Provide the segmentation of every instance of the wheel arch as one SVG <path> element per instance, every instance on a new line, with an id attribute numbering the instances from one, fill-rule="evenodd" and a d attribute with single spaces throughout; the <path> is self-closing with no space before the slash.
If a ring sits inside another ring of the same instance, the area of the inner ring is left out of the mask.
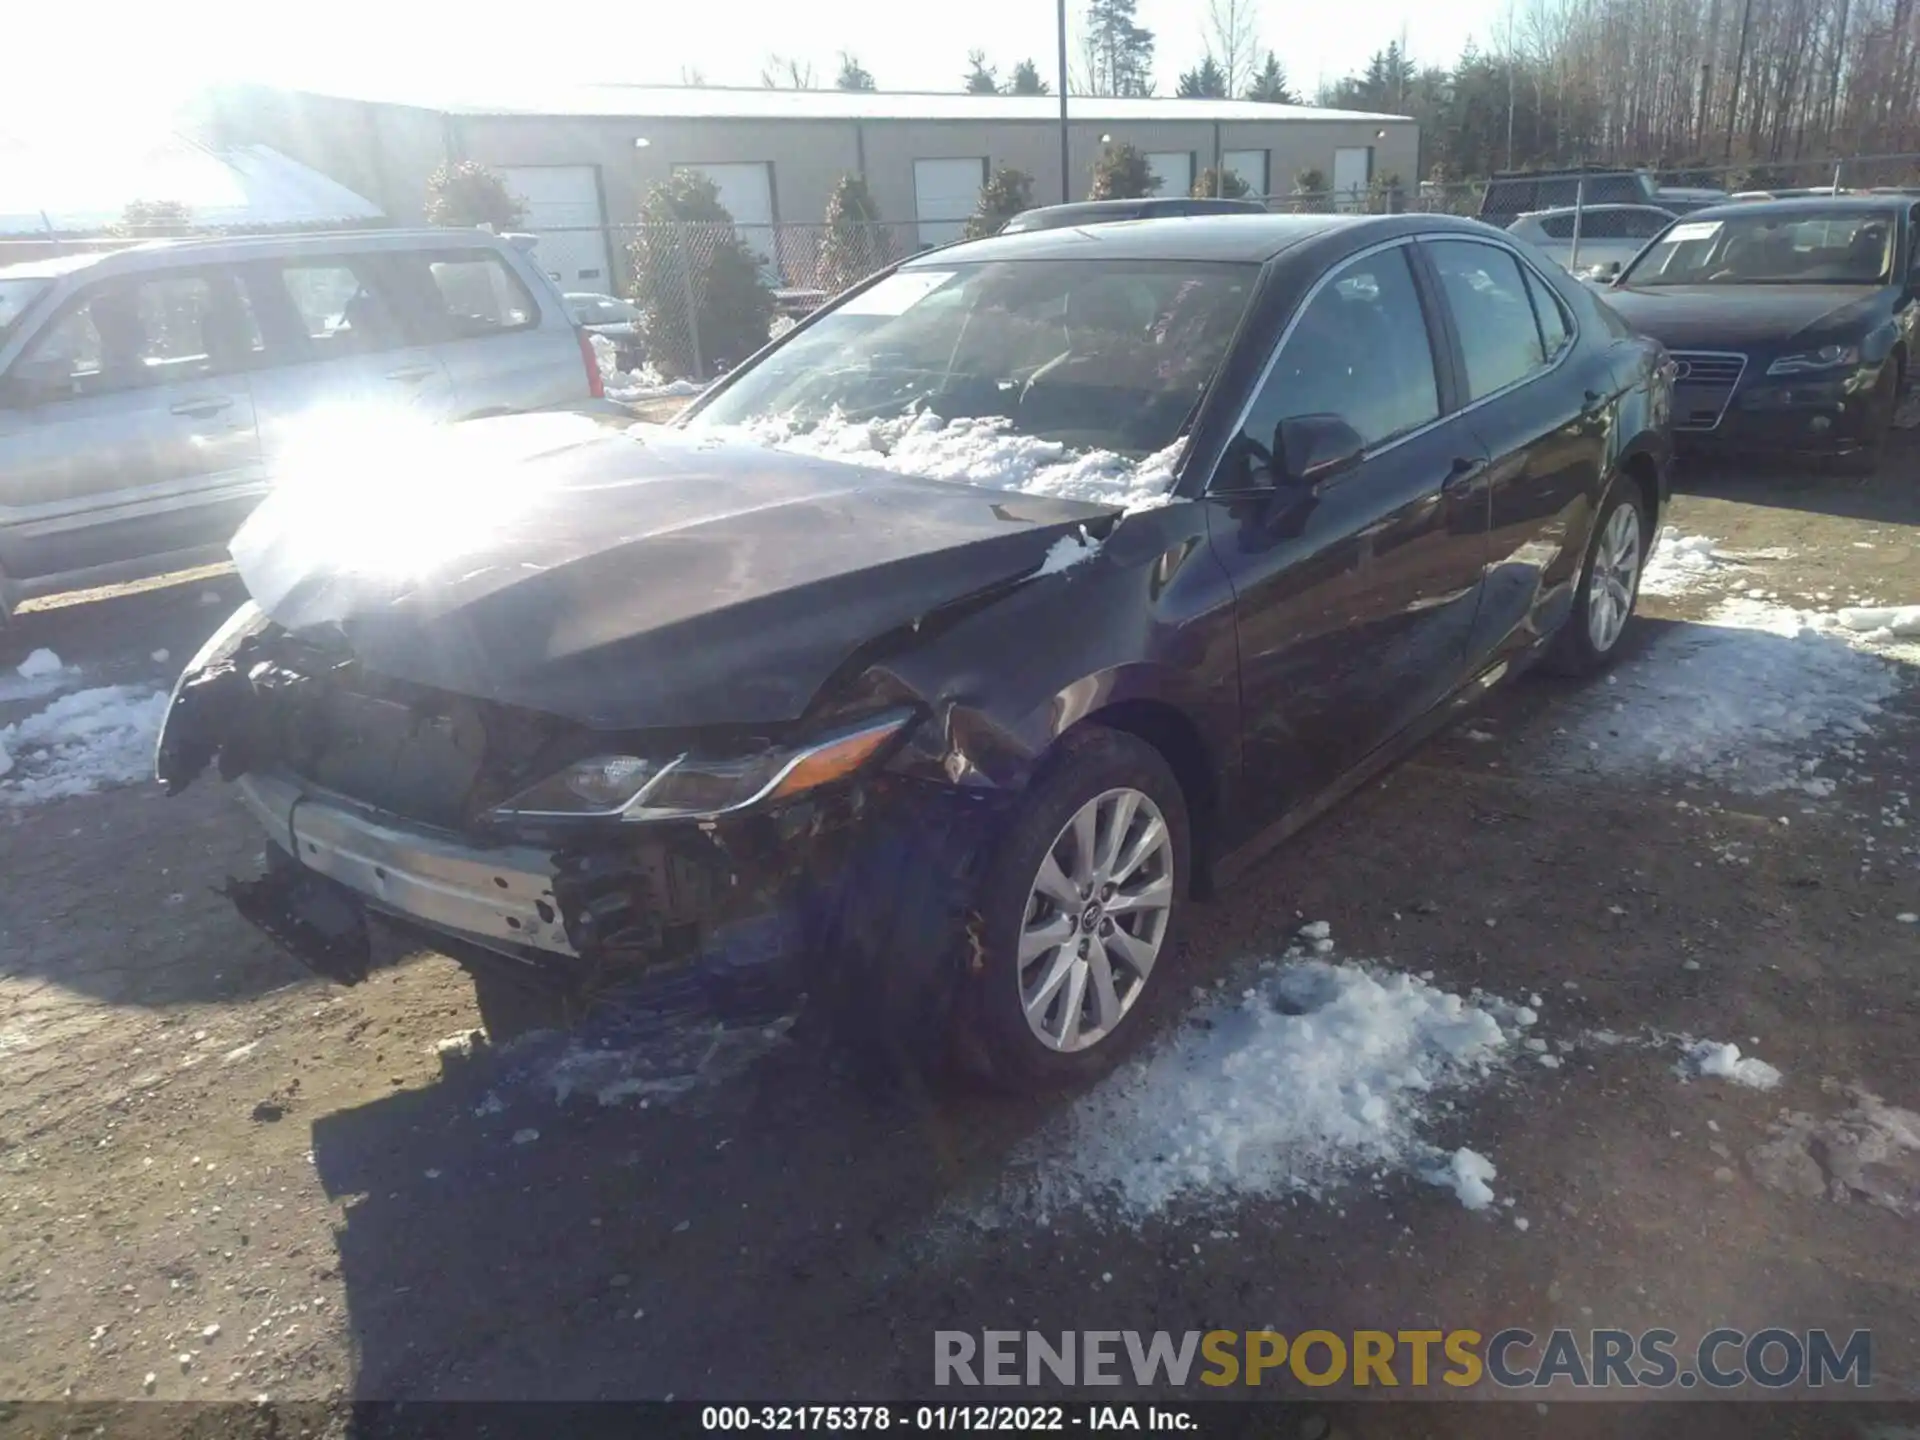
<path id="1" fill-rule="evenodd" d="M 1084 717 L 1064 734 L 1095 726 L 1126 733 L 1152 747 L 1167 762 L 1181 788 L 1186 804 L 1194 851 L 1189 863 L 1189 887 L 1196 898 L 1205 898 L 1211 892 L 1211 867 L 1219 806 L 1219 774 L 1217 760 L 1198 723 L 1183 708 L 1162 699 L 1138 697 L 1118 700 Z"/>

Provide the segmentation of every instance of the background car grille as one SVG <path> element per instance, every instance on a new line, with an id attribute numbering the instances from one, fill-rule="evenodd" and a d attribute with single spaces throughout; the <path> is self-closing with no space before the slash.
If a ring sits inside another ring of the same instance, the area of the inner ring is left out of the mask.
<path id="1" fill-rule="evenodd" d="M 1675 379 L 1674 424 L 1678 431 L 1710 431 L 1718 426 L 1747 364 L 1747 358 L 1744 354 L 1721 352 L 1673 351 L 1671 355 L 1678 369 Z"/>

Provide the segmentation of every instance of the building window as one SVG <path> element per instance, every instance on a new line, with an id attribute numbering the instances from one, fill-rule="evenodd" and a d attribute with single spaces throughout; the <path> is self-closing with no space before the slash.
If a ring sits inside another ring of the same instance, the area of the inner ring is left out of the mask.
<path id="1" fill-rule="evenodd" d="M 1161 199 L 1190 196 L 1194 177 L 1194 156 L 1192 151 L 1180 152 L 1150 152 L 1145 156 L 1150 172 L 1162 181 L 1160 187 L 1152 193 Z"/>

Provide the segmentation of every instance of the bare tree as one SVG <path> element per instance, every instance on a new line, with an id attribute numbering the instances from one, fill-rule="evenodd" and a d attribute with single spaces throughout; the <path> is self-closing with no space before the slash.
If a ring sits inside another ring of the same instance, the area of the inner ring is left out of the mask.
<path id="1" fill-rule="evenodd" d="M 770 89 L 787 88 L 799 90 L 810 90 L 816 88 L 815 73 L 812 63 L 783 57 L 777 54 L 770 54 L 766 63 L 762 68 L 760 77 L 763 86 Z"/>
<path id="2" fill-rule="evenodd" d="M 1237 97 L 1244 94 L 1253 82 L 1259 66 L 1259 40 L 1254 0 L 1208 0 L 1205 32 L 1208 51 L 1224 73 L 1228 94 Z"/>

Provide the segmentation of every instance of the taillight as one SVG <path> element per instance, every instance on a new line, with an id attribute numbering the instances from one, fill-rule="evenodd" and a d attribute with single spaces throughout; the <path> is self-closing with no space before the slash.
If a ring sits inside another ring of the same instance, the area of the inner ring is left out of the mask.
<path id="1" fill-rule="evenodd" d="M 594 399 L 605 399 L 604 379 L 589 332 L 582 328 L 576 330 L 580 352 L 587 375 L 590 397 Z"/>

